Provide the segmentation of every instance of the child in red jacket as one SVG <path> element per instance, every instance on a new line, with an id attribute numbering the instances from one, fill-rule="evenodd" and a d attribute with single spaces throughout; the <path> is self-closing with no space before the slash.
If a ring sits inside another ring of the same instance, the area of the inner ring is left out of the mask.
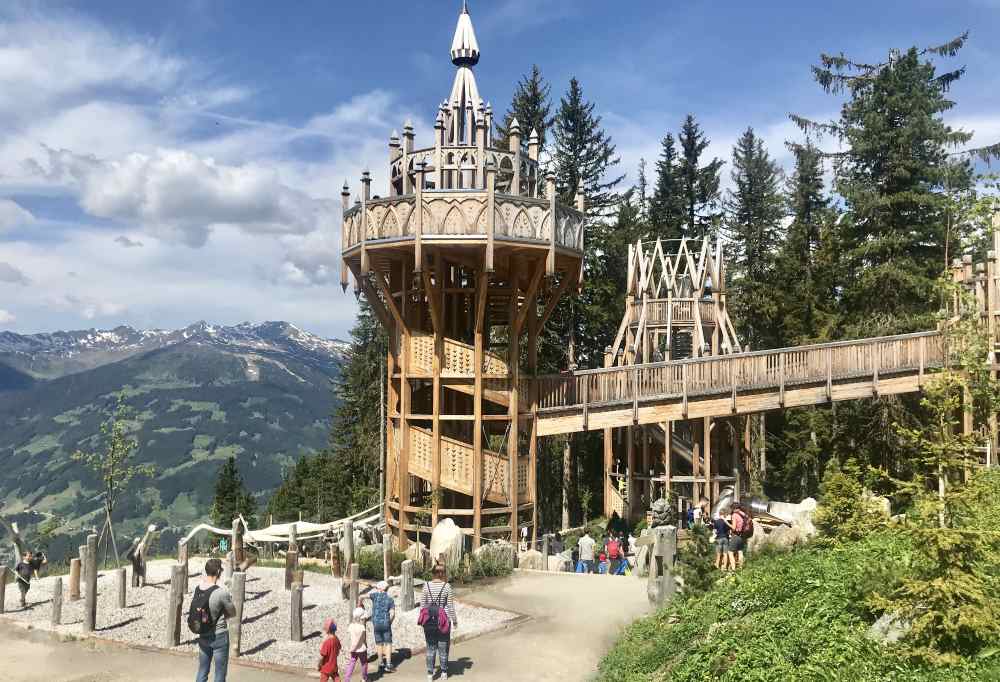
<path id="1" fill-rule="evenodd" d="M 327 618 L 323 625 L 323 629 L 327 636 L 321 645 L 318 666 L 321 682 L 340 682 L 337 660 L 341 649 L 341 644 L 336 635 L 337 626 L 332 618 Z"/>

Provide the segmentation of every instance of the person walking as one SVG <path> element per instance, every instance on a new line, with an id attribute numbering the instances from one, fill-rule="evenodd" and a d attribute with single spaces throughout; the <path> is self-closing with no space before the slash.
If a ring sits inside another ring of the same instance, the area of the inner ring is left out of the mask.
<path id="1" fill-rule="evenodd" d="M 594 573 L 595 569 L 594 564 L 594 553 L 596 542 L 587 532 L 578 540 L 579 560 L 577 568 L 577 573 Z"/>
<path id="2" fill-rule="evenodd" d="M 348 640 L 349 644 L 348 653 L 349 659 L 344 678 L 345 682 L 349 682 L 352 678 L 356 666 L 360 666 L 361 680 L 368 681 L 368 664 L 367 631 L 365 609 L 359 606 L 353 610 L 351 623 L 348 629 Z"/>
<path id="3" fill-rule="evenodd" d="M 427 682 L 432 682 L 434 677 L 435 656 L 439 661 L 442 681 L 448 679 L 448 668 L 451 632 L 458 625 L 452 593 L 451 585 L 447 582 L 447 573 L 444 565 L 438 564 L 433 568 L 431 581 L 424 584 L 421 600 L 421 611 L 417 622 L 424 627 L 426 647 Z"/>
<path id="4" fill-rule="evenodd" d="M 337 660 L 341 650 L 341 644 L 336 635 L 337 627 L 335 621 L 331 618 L 327 618 L 323 625 L 323 631 L 326 637 L 320 648 L 320 657 L 318 663 L 318 669 L 320 676 L 320 682 L 340 682 Z"/>
<path id="5" fill-rule="evenodd" d="M 377 583 L 375 590 L 368 595 L 372 606 L 372 621 L 376 652 L 379 658 L 379 673 L 390 673 L 394 671 L 392 664 L 392 626 L 396 613 L 394 600 L 388 593 L 388 583 L 384 580 Z"/>
<path id="6" fill-rule="evenodd" d="M 748 511 L 742 503 L 736 503 L 732 515 L 732 533 L 730 539 L 729 549 L 734 561 L 734 569 L 741 569 L 744 564 L 744 553 L 747 541 L 753 534 L 752 520 Z"/>
<path id="7" fill-rule="evenodd" d="M 30 551 L 25 551 L 22 557 L 22 561 L 17 564 L 15 568 L 15 574 L 20 594 L 20 607 L 27 608 L 26 596 L 30 588 L 30 584 L 33 577 L 37 577 L 42 566 L 47 564 L 47 557 L 41 552 L 36 552 L 33 556 Z"/>
<path id="8" fill-rule="evenodd" d="M 730 560 L 729 543 L 731 532 L 731 526 L 720 512 L 712 521 L 712 526 L 715 534 L 716 554 L 716 568 L 723 571 L 730 570 Z"/>
<path id="9" fill-rule="evenodd" d="M 192 601 L 192 612 L 207 599 L 207 609 L 205 607 L 198 638 L 199 656 L 199 666 L 195 682 L 207 682 L 211 666 L 214 662 L 214 682 L 225 682 L 228 670 L 229 649 L 228 618 L 235 616 L 236 610 L 229 592 L 226 588 L 218 584 L 222 571 L 222 561 L 213 557 L 206 562 L 202 582 L 196 589 Z"/>
<path id="10" fill-rule="evenodd" d="M 611 533 L 605 546 L 605 549 L 609 563 L 608 575 L 614 575 L 619 573 L 622 549 L 621 543 L 615 533 Z"/>

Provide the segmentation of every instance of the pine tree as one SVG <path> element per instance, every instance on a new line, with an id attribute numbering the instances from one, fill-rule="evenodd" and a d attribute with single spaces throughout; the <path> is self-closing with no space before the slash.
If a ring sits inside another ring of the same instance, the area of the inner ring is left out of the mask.
<path id="1" fill-rule="evenodd" d="M 681 148 L 681 156 L 678 169 L 678 175 L 683 209 L 686 222 L 683 234 L 688 237 L 700 238 L 715 231 L 721 215 L 719 211 L 720 189 L 720 173 L 723 162 L 716 158 L 701 166 L 701 156 L 710 143 L 693 116 L 688 114 L 683 123 L 678 138 Z"/>
<path id="2" fill-rule="evenodd" d="M 610 176 L 620 161 L 610 137 L 601 127 L 601 117 L 594 114 L 595 104 L 585 100 L 581 85 L 576 78 L 572 78 L 567 93 L 562 99 L 555 119 L 553 160 L 557 191 L 562 201 L 572 205 L 581 181 L 587 198 L 588 216 L 609 216 L 618 200 L 617 194 L 613 191 L 624 179 L 624 175 Z"/>
<path id="3" fill-rule="evenodd" d="M 679 177 L 680 171 L 674 136 L 669 132 L 661 142 L 661 153 L 656 165 L 656 179 L 654 191 L 650 204 L 650 221 L 654 233 L 649 236 L 667 239 L 677 239 L 684 235 L 685 212 Z"/>
<path id="4" fill-rule="evenodd" d="M 550 100 L 551 87 L 544 79 L 538 66 L 533 64 L 530 74 L 523 76 L 517 85 L 509 108 L 501 124 L 497 125 L 497 146 L 504 149 L 508 148 L 509 132 L 512 122 L 516 118 L 525 140 L 534 129 L 538 131 L 541 149 L 546 150 L 547 134 L 555 119 L 551 112 L 552 106 Z"/>
<path id="5" fill-rule="evenodd" d="M 955 105 L 946 95 L 949 86 L 961 77 L 964 69 L 939 74 L 928 56 L 954 56 L 963 46 L 966 35 L 944 45 L 923 50 L 891 51 L 889 62 L 874 65 L 856 63 L 843 56 L 821 56 L 821 65 L 813 69 L 817 82 L 829 93 L 847 92 L 849 97 L 836 121 L 820 125 L 799 117 L 792 117 L 803 129 L 835 135 L 845 150 L 836 156 L 836 188 L 848 209 L 843 222 L 846 274 L 843 300 L 848 334 L 890 333 L 929 328 L 938 302 L 934 295 L 935 281 L 944 268 L 948 223 L 949 198 L 944 189 L 960 190 L 969 186 L 973 177 L 968 159 L 951 157 L 949 151 L 968 142 L 972 135 L 947 125 L 941 116 Z"/>
<path id="6" fill-rule="evenodd" d="M 839 285 L 838 278 L 839 243 L 836 230 L 836 213 L 831 207 L 824 188 L 822 154 L 810 141 L 803 145 L 795 144 L 788 145 L 795 158 L 794 170 L 787 187 L 788 207 L 792 219 L 778 258 L 778 275 L 782 314 L 780 337 L 782 345 L 793 345 L 832 338 L 836 322 L 836 292 Z"/>
<path id="7" fill-rule="evenodd" d="M 776 325 L 777 309 L 774 293 L 776 264 L 775 255 L 779 241 L 785 201 L 781 193 L 782 172 L 766 150 L 762 139 L 756 136 L 752 128 L 747 128 L 733 149 L 731 178 L 733 185 L 725 201 L 727 231 L 731 245 L 732 278 L 730 295 L 742 342 L 756 349 L 773 347 L 778 338 Z"/>
<path id="8" fill-rule="evenodd" d="M 216 480 L 214 497 L 211 509 L 211 517 L 214 525 L 228 529 L 234 518 L 242 515 L 251 527 L 256 527 L 256 499 L 246 490 L 242 476 L 237 466 L 235 457 L 229 457 L 219 469 Z"/>

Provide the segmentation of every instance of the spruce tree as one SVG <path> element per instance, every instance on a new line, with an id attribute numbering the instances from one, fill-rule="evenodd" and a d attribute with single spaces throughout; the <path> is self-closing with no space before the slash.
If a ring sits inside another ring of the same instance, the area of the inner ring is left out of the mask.
<path id="1" fill-rule="evenodd" d="M 620 161 L 610 137 L 601 127 L 601 117 L 594 114 L 595 104 L 585 100 L 581 85 L 576 78 L 572 78 L 567 93 L 561 100 L 554 124 L 554 143 L 553 158 L 557 190 L 562 201 L 572 205 L 581 180 L 587 197 L 588 216 L 609 216 L 619 199 L 613 189 L 624 179 L 624 175 L 611 175 Z"/>
<path id="2" fill-rule="evenodd" d="M 653 233 L 649 236 L 667 239 L 677 239 L 684 235 L 685 212 L 680 180 L 680 164 L 677 154 L 674 136 L 669 132 L 661 142 L 661 153 L 656 165 L 656 178 L 654 191 L 650 203 L 650 220 Z"/>
<path id="3" fill-rule="evenodd" d="M 683 123 L 678 138 L 681 148 L 681 157 L 679 162 L 678 173 L 682 203 L 686 224 L 682 235 L 699 239 L 717 229 L 721 215 L 719 211 L 720 191 L 720 175 L 723 162 L 716 158 L 703 165 L 700 158 L 710 143 L 693 116 L 688 114 Z"/>
<path id="4" fill-rule="evenodd" d="M 218 472 L 215 486 L 214 497 L 211 509 L 211 517 L 214 524 L 219 527 L 228 528 L 234 519 L 242 515 L 251 527 L 256 527 L 256 501 L 246 488 L 242 477 L 237 466 L 235 457 L 229 457 L 220 468 Z"/>
<path id="5" fill-rule="evenodd" d="M 742 342 L 756 349 L 774 347 L 778 338 L 776 325 L 777 309 L 774 293 L 777 246 L 781 235 L 781 222 L 784 215 L 784 200 L 781 190 L 782 173 L 765 148 L 762 139 L 756 136 L 752 128 L 747 128 L 733 149 L 731 178 L 733 185 L 725 200 L 726 224 L 730 245 L 731 278 L 730 299 Z"/>
<path id="6" fill-rule="evenodd" d="M 813 68 L 815 78 L 827 93 L 848 92 L 839 119 L 822 125 L 793 116 L 802 129 L 835 135 L 845 150 L 836 155 L 836 191 L 843 197 L 847 211 L 843 222 L 846 274 L 843 300 L 848 334 L 890 333 L 929 328 L 939 304 L 934 294 L 935 281 L 944 269 L 949 205 L 947 190 L 964 190 L 972 181 L 972 169 L 966 158 L 950 156 L 950 150 L 967 143 L 972 135 L 947 125 L 942 116 L 955 105 L 947 96 L 948 87 L 961 77 L 964 68 L 939 74 L 930 57 L 955 55 L 964 44 L 966 35 L 944 45 L 923 50 L 891 51 L 889 60 L 881 64 L 861 64 L 842 56 L 821 55 L 821 65 Z"/>
<path id="7" fill-rule="evenodd" d="M 549 130 L 552 126 L 555 118 L 551 112 L 552 107 L 550 99 L 551 86 L 544 79 L 538 66 L 533 64 L 530 74 L 523 76 L 516 87 L 511 104 L 502 121 L 497 127 L 497 146 L 504 149 L 508 148 L 509 132 L 512 122 L 516 118 L 522 132 L 525 141 L 534 129 L 538 131 L 541 149 L 545 149 Z"/>

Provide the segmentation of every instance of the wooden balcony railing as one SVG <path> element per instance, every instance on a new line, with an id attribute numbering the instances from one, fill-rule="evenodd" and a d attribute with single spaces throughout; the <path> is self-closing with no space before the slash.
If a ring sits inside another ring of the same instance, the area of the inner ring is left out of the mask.
<path id="1" fill-rule="evenodd" d="M 580 371 L 573 374 L 539 377 L 539 411 L 577 409 L 629 402 L 638 403 L 652 399 L 687 398 L 751 390 L 783 392 L 787 387 L 838 382 L 851 379 L 863 379 L 877 385 L 880 377 L 905 373 L 922 373 L 926 370 L 943 366 L 945 359 L 944 337 L 938 331 L 840 342 L 670 362 Z"/>

